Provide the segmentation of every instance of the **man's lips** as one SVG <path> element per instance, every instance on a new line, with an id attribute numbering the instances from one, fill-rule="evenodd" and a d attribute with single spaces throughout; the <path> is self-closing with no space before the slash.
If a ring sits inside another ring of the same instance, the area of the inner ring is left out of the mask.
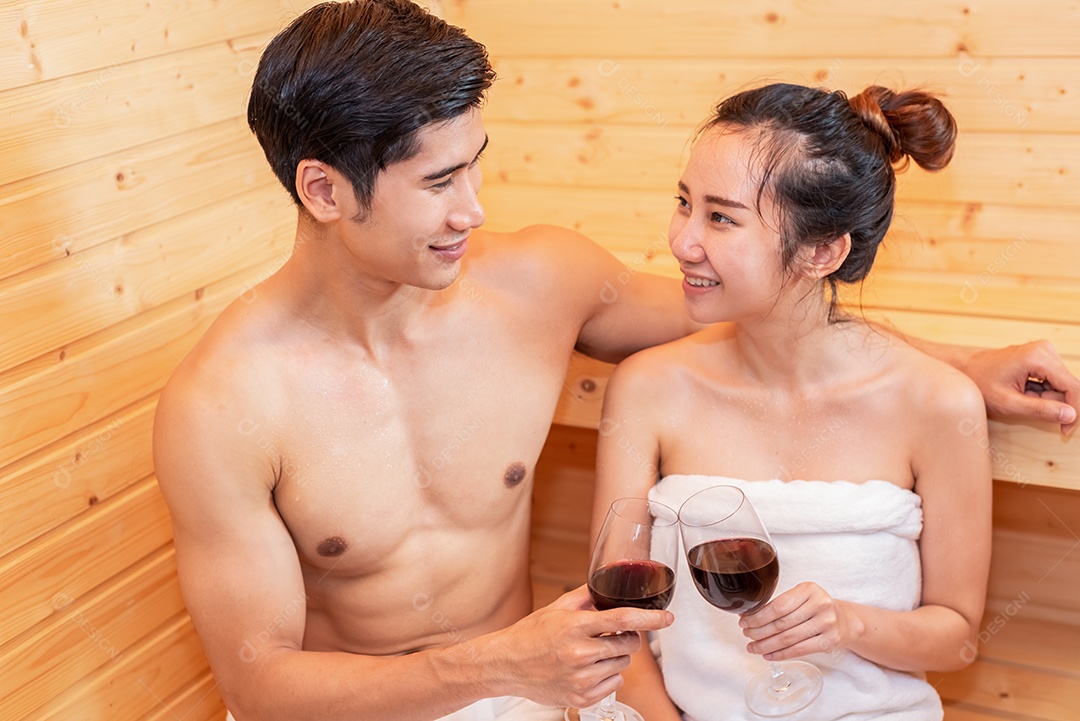
<path id="1" fill-rule="evenodd" d="M 451 244 L 439 245 L 432 245 L 428 247 L 446 260 L 455 260 L 461 257 L 465 252 L 467 245 L 467 237 Z"/>

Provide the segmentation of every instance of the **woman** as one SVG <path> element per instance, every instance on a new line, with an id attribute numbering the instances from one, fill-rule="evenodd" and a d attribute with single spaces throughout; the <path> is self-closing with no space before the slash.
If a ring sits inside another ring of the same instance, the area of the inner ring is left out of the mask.
<path id="1" fill-rule="evenodd" d="M 920 673 L 966 666 L 983 611 L 990 552 L 990 461 L 984 450 L 985 410 L 979 392 L 967 377 L 884 333 L 837 305 L 837 286 L 863 281 L 892 219 L 896 174 L 911 159 L 927 170 L 940 170 L 951 159 L 957 126 L 946 108 L 929 94 L 870 87 L 855 97 L 792 85 L 773 85 L 738 94 L 722 102 L 697 138 L 680 183 L 668 240 L 683 273 L 686 309 L 700 323 L 731 321 L 632 357 L 618 367 L 607 386 L 598 459 L 596 518 L 619 496 L 648 496 L 675 508 L 698 490 L 723 483 L 743 488 L 772 535 L 780 561 L 780 581 L 772 601 L 755 614 L 740 617 L 714 609 L 697 595 L 684 562 L 672 607 L 676 622 L 655 639 L 664 680 L 647 648 L 628 669 L 620 698 L 653 719 L 752 719 L 741 697 L 746 681 L 768 661 L 805 657 L 825 674 L 822 694 L 798 719 L 942 719 L 940 699 Z"/>

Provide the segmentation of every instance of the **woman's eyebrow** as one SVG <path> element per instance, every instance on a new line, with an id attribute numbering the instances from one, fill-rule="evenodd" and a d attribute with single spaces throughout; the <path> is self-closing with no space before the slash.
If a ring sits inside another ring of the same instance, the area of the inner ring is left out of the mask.
<path id="1" fill-rule="evenodd" d="M 703 199 L 708 203 L 737 209 L 750 210 L 747 206 L 737 201 L 710 194 L 706 194 Z M 691 194 L 689 189 L 681 180 L 678 184 L 679 190 L 687 195 Z"/>

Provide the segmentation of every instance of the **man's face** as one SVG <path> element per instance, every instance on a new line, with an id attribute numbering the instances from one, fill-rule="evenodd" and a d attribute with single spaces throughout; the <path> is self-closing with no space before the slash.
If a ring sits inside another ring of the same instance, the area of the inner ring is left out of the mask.
<path id="1" fill-rule="evenodd" d="M 356 224 L 348 242 L 352 252 L 362 263 L 366 272 L 383 280 L 432 289 L 446 288 L 456 279 L 471 230 L 480 226 L 485 218 L 478 197 L 481 181 L 479 157 L 488 140 L 478 110 L 472 109 L 452 120 L 434 123 L 419 130 L 420 152 L 410 159 L 391 165 L 377 176 L 370 211 Z"/>

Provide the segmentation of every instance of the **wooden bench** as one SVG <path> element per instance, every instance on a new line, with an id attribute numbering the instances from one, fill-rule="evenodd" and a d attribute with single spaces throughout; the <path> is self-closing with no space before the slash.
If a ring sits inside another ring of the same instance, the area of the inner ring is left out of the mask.
<path id="1" fill-rule="evenodd" d="M 994 546 L 989 592 L 976 661 L 963 671 L 927 674 L 944 699 L 947 721 L 1080 721 L 1080 445 L 1063 441 L 1053 428 L 991 422 L 991 446 L 987 449 L 994 461 Z M 538 606 L 585 581 L 588 559 L 588 536 L 597 433 L 603 390 L 611 366 L 575 356 L 547 443 L 537 467 L 534 496 L 532 578 Z"/>

